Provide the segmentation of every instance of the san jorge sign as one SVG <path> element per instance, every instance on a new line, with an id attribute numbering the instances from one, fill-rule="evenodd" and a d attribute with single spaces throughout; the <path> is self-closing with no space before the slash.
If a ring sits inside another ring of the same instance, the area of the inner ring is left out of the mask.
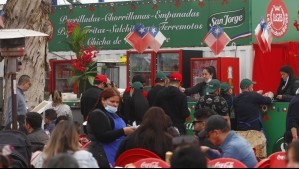
<path id="1" fill-rule="evenodd" d="M 244 8 L 240 8 L 242 9 L 231 11 L 221 12 L 212 14 L 209 18 L 208 21 L 208 29 L 212 27 L 213 26 L 218 25 L 222 27 L 223 28 L 235 28 L 241 26 L 245 21 L 245 10 Z"/>
<path id="2" fill-rule="evenodd" d="M 80 23 L 81 27 L 88 26 L 90 27 L 89 37 L 87 38 L 86 45 L 92 45 L 99 47 L 103 50 L 110 50 L 119 49 L 123 50 L 132 48 L 124 39 L 136 24 L 142 23 L 147 27 L 157 26 L 167 39 L 161 48 L 169 47 L 173 48 L 186 47 L 191 47 L 206 46 L 202 41 L 210 28 L 205 26 L 221 23 L 224 28 L 226 33 L 231 37 L 236 36 L 250 30 L 249 21 L 249 1 L 244 2 L 239 0 L 230 0 L 228 4 L 224 4 L 219 1 L 203 1 L 206 3 L 202 3 L 192 0 L 166 0 L 160 1 L 148 0 L 144 1 L 137 1 L 109 3 L 90 4 L 67 6 L 59 6 L 53 7 L 49 17 L 54 28 L 52 39 L 49 43 L 49 49 L 51 52 L 56 51 L 69 51 L 68 46 L 60 42 L 64 41 L 68 38 L 66 24 L 67 20 Z M 246 45 L 251 43 L 251 38 L 241 38 L 235 41 L 239 45 Z"/>
<path id="3" fill-rule="evenodd" d="M 288 10 L 286 6 L 282 0 L 272 0 L 268 6 L 267 13 L 266 18 L 267 16 L 267 21 L 270 27 L 271 27 L 271 31 L 274 37 L 276 38 L 280 38 L 284 37 L 288 30 L 289 18 Z"/>

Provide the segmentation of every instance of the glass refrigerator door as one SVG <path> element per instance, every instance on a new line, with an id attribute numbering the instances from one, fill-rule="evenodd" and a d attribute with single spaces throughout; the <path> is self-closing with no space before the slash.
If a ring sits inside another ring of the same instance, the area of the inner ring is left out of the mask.
<path id="1" fill-rule="evenodd" d="M 180 68 L 179 61 L 179 53 L 158 53 L 157 56 L 157 70 L 155 71 L 160 72 L 158 71 L 165 73 L 167 77 L 168 76 L 172 73 L 175 72 L 179 72 L 179 66 Z"/>
<path id="2" fill-rule="evenodd" d="M 202 72 L 204 68 L 210 66 L 214 66 L 216 70 L 217 73 L 217 59 L 195 59 L 197 60 L 192 60 L 192 75 L 193 79 L 192 80 L 193 82 L 192 87 L 199 83 L 203 81 Z"/>
<path id="3" fill-rule="evenodd" d="M 152 82 L 151 78 L 152 74 L 152 56 L 149 52 L 148 54 L 130 54 L 129 57 L 129 82 L 131 82 L 133 77 L 138 74 L 142 75 L 146 79 L 146 83 L 145 88 L 149 88 L 152 86 Z"/>
<path id="4" fill-rule="evenodd" d="M 54 64 L 55 76 L 55 90 L 58 90 L 62 92 L 73 92 L 73 90 L 74 90 L 72 85 L 68 85 L 68 79 L 72 76 L 72 72 L 70 70 L 66 69 L 71 66 L 71 65 L 70 61 L 69 63 L 56 63 Z"/>

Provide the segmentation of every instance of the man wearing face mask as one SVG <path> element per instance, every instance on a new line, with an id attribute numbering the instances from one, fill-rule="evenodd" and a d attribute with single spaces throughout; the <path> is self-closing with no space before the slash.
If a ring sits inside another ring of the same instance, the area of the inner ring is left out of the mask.
<path id="1" fill-rule="evenodd" d="M 80 102 L 81 107 L 81 114 L 83 115 L 84 119 L 85 120 L 89 113 L 90 112 L 95 108 L 99 99 L 100 94 L 107 86 L 107 77 L 104 75 L 100 74 L 96 76 L 94 80 L 94 85 L 90 88 L 85 91 L 82 95 Z"/>
<path id="2" fill-rule="evenodd" d="M 266 93 L 268 94 L 262 95 L 253 91 L 253 84 L 255 83 L 248 79 L 243 79 L 240 84 L 240 87 L 242 91 L 242 93 L 238 95 L 234 101 L 234 107 L 237 119 L 237 130 L 240 131 L 254 130 L 261 131 L 262 129 L 262 123 L 260 113 L 260 105 L 268 105 L 272 103 L 272 98 L 273 100 L 274 94 L 271 92 Z"/>
<path id="3" fill-rule="evenodd" d="M 119 93 L 116 89 L 112 88 L 107 88 L 100 94 L 99 101 L 95 110 L 90 113 L 87 120 L 87 126 L 88 136 L 92 142 L 89 145 L 88 149 L 93 155 L 97 160 L 100 168 L 110 168 L 110 166 L 114 166 L 115 161 L 114 159 L 118 148 L 120 144 L 124 137 L 133 133 L 135 129 L 132 127 L 127 127 L 123 119 L 119 117 L 117 113 L 119 106 L 121 98 Z"/>

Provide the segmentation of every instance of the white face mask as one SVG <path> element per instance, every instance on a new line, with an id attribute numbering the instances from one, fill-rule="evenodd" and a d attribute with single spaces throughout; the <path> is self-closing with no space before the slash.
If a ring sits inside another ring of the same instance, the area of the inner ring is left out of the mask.
<path id="1" fill-rule="evenodd" d="M 208 83 L 213 79 L 209 79 L 205 82 Z"/>
<path id="2" fill-rule="evenodd" d="M 118 108 L 111 106 L 108 105 L 104 108 L 110 113 L 116 113 L 118 109 Z"/>

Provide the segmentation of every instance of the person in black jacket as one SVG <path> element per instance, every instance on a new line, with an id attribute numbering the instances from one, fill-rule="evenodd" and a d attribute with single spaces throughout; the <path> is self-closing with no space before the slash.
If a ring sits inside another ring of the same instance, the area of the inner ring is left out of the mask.
<path id="1" fill-rule="evenodd" d="M 204 96 L 206 95 L 206 91 L 207 85 L 212 79 L 217 79 L 216 72 L 216 70 L 214 66 L 208 66 L 210 67 L 205 67 L 202 72 L 203 78 L 204 81 L 195 85 L 194 87 L 188 88 L 187 89 L 183 88 L 179 89 L 187 95 L 189 96 L 190 95 L 198 93 L 200 97 Z"/>
<path id="2" fill-rule="evenodd" d="M 162 72 L 157 72 L 155 82 L 156 85 L 152 88 L 151 89 L 148 93 L 147 97 L 149 104 L 149 106 L 153 106 L 154 102 L 156 99 L 158 92 L 164 88 L 166 84 L 167 76 Z"/>
<path id="3" fill-rule="evenodd" d="M 282 75 L 281 79 L 280 84 L 277 90 L 277 94 L 276 98 L 280 100 L 281 101 L 288 102 L 292 101 L 291 100 L 295 95 L 297 88 L 299 88 L 299 80 L 297 76 L 294 73 L 293 69 L 289 66 L 284 66 L 280 69 L 281 77 Z"/>
<path id="4" fill-rule="evenodd" d="M 299 87 L 296 92 L 296 96 L 294 96 L 289 105 L 287 114 L 286 123 L 286 128 L 285 139 L 287 143 L 290 143 L 296 140 L 298 140 L 298 136 L 299 122 L 299 113 L 298 115 L 299 107 Z"/>
<path id="5" fill-rule="evenodd" d="M 96 76 L 94 80 L 94 85 L 90 88 L 83 92 L 80 102 L 81 108 L 80 106 L 81 111 L 81 115 L 82 114 L 85 121 L 88 115 L 96 106 L 98 102 L 100 94 L 107 86 L 107 77 L 104 75 L 100 74 Z"/>
<path id="6" fill-rule="evenodd" d="M 89 145 L 88 149 L 93 155 L 98 162 L 101 168 L 109 168 L 110 166 L 114 166 L 114 160 L 116 152 L 123 138 L 128 135 L 134 132 L 136 130 L 132 127 L 126 127 L 126 125 L 122 118 L 120 118 L 117 114 L 118 109 L 121 98 L 119 93 L 116 89 L 112 88 L 107 88 L 101 93 L 99 101 L 96 109 L 90 113 L 88 117 L 87 124 L 88 137 L 90 138 L 91 142 Z"/>
<path id="7" fill-rule="evenodd" d="M 184 123 L 185 123 L 186 118 L 190 116 L 190 113 L 188 107 L 187 100 L 187 96 L 179 90 L 180 84 L 182 80 L 182 75 L 178 73 L 172 73 L 169 78 L 170 82 L 168 87 L 166 87 L 159 92 L 156 100 L 153 106 L 157 106 L 162 108 L 171 119 L 173 121 L 173 125 L 178 128 L 179 131 L 181 135 L 187 134 L 186 133 L 186 128 Z"/>
<path id="8" fill-rule="evenodd" d="M 255 83 L 248 79 L 243 79 L 240 84 L 240 87 L 242 91 L 242 93 L 237 96 L 234 100 L 234 108 L 237 118 L 237 130 L 240 131 L 255 130 L 260 131 L 263 129 L 262 124 L 260 113 L 260 105 L 268 105 L 272 103 L 272 100 L 274 96 L 273 92 L 269 92 L 265 95 L 264 96 L 258 93 L 253 91 L 253 84 Z"/>
<path id="9" fill-rule="evenodd" d="M 148 110 L 149 106 L 149 104 L 146 98 L 143 94 L 143 87 L 142 83 L 138 82 L 134 82 L 132 86 L 131 85 L 130 97 L 128 101 L 130 105 L 130 110 L 129 112 L 125 112 L 128 121 L 127 125 L 128 124 L 132 125 L 135 120 L 136 124 L 140 124 L 142 120 L 144 113 Z"/>

